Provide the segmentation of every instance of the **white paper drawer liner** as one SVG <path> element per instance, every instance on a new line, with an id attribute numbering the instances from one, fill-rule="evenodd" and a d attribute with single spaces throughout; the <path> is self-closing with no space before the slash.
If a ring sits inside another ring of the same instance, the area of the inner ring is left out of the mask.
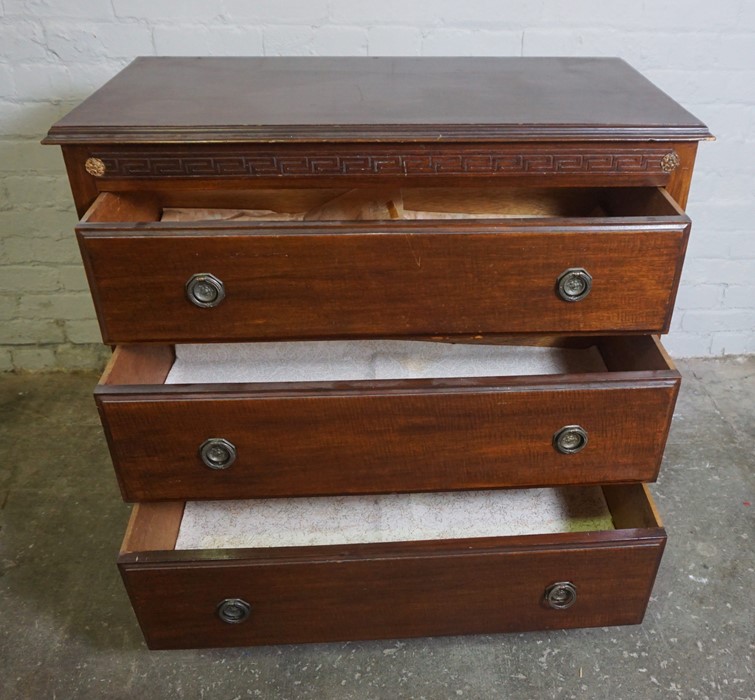
<path id="1" fill-rule="evenodd" d="M 612 520 L 601 489 L 597 487 L 563 487 L 497 491 L 446 492 L 440 493 L 247 500 L 206 502 L 187 502 L 175 549 L 210 549 L 301 546 L 487 537 L 613 529 Z"/>
<path id="2" fill-rule="evenodd" d="M 357 340 L 352 341 L 275 342 L 218 344 L 176 345 L 176 361 L 164 382 L 168 384 L 197 383 L 320 381 L 534 375 L 607 371 L 597 348 L 573 349 L 545 347 L 503 346 L 391 340 Z"/>

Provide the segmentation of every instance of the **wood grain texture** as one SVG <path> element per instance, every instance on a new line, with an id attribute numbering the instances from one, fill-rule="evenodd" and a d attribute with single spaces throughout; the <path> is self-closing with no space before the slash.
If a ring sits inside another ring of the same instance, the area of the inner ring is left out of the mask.
<path id="1" fill-rule="evenodd" d="M 100 191 L 141 192 L 146 187 L 163 193 L 163 198 L 180 197 L 182 192 L 199 192 L 201 197 L 220 188 L 227 194 L 244 191 L 247 197 L 255 190 L 266 188 L 339 188 L 370 185 L 399 186 L 410 184 L 456 187 L 461 183 L 493 186 L 548 187 L 666 187 L 683 209 L 687 200 L 697 144 L 681 142 L 594 142 L 479 144 L 448 143 L 288 144 L 265 145 L 220 143 L 187 145 L 177 144 L 154 146 L 127 144 L 115 146 L 63 146 L 63 150 L 79 216 L 83 215 Z M 104 176 L 95 177 L 86 172 L 86 160 L 91 157 L 100 158 L 105 166 Z M 668 172 L 662 169 L 663 157 L 673 153 L 679 156 L 679 166 Z"/>
<path id="2" fill-rule="evenodd" d="M 603 374 L 378 382 L 163 386 L 176 342 L 378 337 L 559 344 L 592 342 L 590 336 L 667 331 L 690 230 L 685 208 L 699 139 L 711 138 L 706 126 L 619 59 L 421 58 L 146 58 L 138 60 L 53 127 L 44 142 L 61 144 L 79 217 L 78 236 L 105 342 L 151 343 L 118 348 L 95 394 L 125 499 L 225 498 L 618 482 L 656 478 L 680 379 L 656 338 L 617 336 L 596 339 L 609 371 Z M 203 647 L 562 628 L 640 622 L 666 538 L 646 487 L 615 485 L 603 488 L 618 531 L 432 542 L 258 550 L 174 551 L 184 500 L 141 503 L 134 510 L 118 563 L 151 648 Z M 576 219 L 580 212 L 550 210 L 550 221 L 352 223 L 169 225 L 155 223 L 164 206 L 241 206 L 257 199 L 310 210 L 351 187 L 562 187 L 570 204 L 577 204 L 576 188 L 615 188 L 600 203 L 613 217 Z M 201 271 L 221 277 L 228 296 L 217 309 L 197 309 L 184 298 L 184 282 Z M 555 279 L 567 267 L 586 267 L 593 276 L 593 291 L 584 301 L 569 305 L 555 296 Z M 238 461 L 227 471 L 210 472 L 196 454 L 206 437 L 227 437 L 239 447 Z M 554 431 L 571 422 L 583 424 L 591 437 L 585 451 L 561 456 L 550 446 Z M 578 603 L 566 612 L 546 609 L 543 589 L 559 579 L 577 583 Z M 219 600 L 239 595 L 252 603 L 252 619 L 241 625 L 224 625 L 215 614 Z"/>
<path id="3" fill-rule="evenodd" d="M 486 387 L 475 393 L 428 392 L 425 396 L 286 397 L 257 399 L 217 392 L 202 399 L 184 400 L 180 393 L 155 399 L 147 395 L 111 402 L 99 395 L 101 414 L 110 439 L 111 454 L 127 500 L 208 499 L 493 488 L 655 480 L 665 445 L 669 420 L 678 388 L 670 381 L 641 388 L 568 389 L 500 394 Z M 199 446 L 210 437 L 222 437 L 234 443 L 240 455 L 229 469 L 218 471 L 205 468 L 198 456 Z M 578 423 L 588 431 L 591 443 L 577 455 L 562 455 L 551 446 L 552 437 L 561 427 Z"/>
<path id="4" fill-rule="evenodd" d="M 656 192 L 631 216 L 579 218 L 503 219 L 496 221 L 260 222 L 167 223 L 101 221 L 106 206 L 100 199 L 77 231 L 105 342 L 176 342 L 313 338 L 541 333 L 662 332 L 668 328 L 670 309 L 689 228 L 689 219 L 666 202 L 665 216 L 655 210 L 664 205 Z M 227 298 L 215 309 L 199 309 L 186 300 L 183 286 L 194 273 L 212 273 L 224 282 Z M 578 303 L 563 302 L 555 292 L 557 277 L 569 267 L 585 267 L 593 277 L 593 291 Z M 642 216 L 645 205 L 652 215 Z"/>
<path id="5" fill-rule="evenodd" d="M 172 346 L 156 346 L 120 346 L 116 348 L 100 380 L 99 385 L 158 384 L 163 383 L 169 372 L 175 358 Z"/>
<path id="6" fill-rule="evenodd" d="M 134 505 L 120 551 L 122 555 L 134 552 L 173 550 L 177 539 L 184 510 L 184 502 L 175 502 L 157 504 L 141 503 Z"/>
<path id="7" fill-rule="evenodd" d="M 659 371 L 675 370 L 675 366 L 657 336 L 624 337 L 620 336 L 597 338 L 597 343 L 604 362 L 608 370 L 612 372 Z"/>
<path id="8" fill-rule="evenodd" d="M 670 175 L 669 180 L 665 186 L 670 195 L 679 205 L 682 209 L 686 209 L 687 203 L 698 146 L 697 143 L 687 142 L 689 143 L 678 143 L 673 145 L 674 152 L 678 155 L 680 164 Z"/>
<path id="9" fill-rule="evenodd" d="M 663 159 L 670 153 L 685 154 L 686 148 L 695 144 L 659 142 L 653 143 L 612 142 L 468 144 L 456 143 L 437 144 L 398 143 L 248 144 L 217 143 L 213 144 L 144 146 L 129 144 L 114 146 L 64 146 L 70 176 L 83 184 L 74 192 L 80 215 L 94 201 L 97 191 L 139 191 L 147 187 L 169 193 L 191 190 L 235 189 L 249 191 L 252 184 L 256 188 L 288 186 L 344 188 L 377 183 L 396 187 L 409 183 L 456 187 L 461 183 L 504 184 L 525 187 L 664 186 L 676 183 L 680 194 L 687 191 L 676 177 L 676 170 L 667 173 L 662 167 Z M 86 162 L 91 156 L 103 161 L 105 172 L 100 178 L 86 172 Z M 682 164 L 689 164 L 680 156 Z"/>
<path id="10" fill-rule="evenodd" d="M 121 564 L 122 576 L 149 648 L 153 649 L 200 648 L 468 634 L 480 634 L 632 624 L 641 623 L 664 544 L 661 536 L 643 543 L 635 542 L 597 548 L 567 547 L 553 551 L 546 549 L 531 553 L 503 551 L 476 554 L 473 548 L 428 558 L 369 558 L 359 561 L 325 561 L 305 564 L 257 562 L 244 565 L 222 561 L 142 567 Z M 541 602 L 547 585 L 566 580 L 573 582 L 578 588 L 578 602 L 566 611 L 551 610 Z M 214 613 L 222 599 L 239 596 L 252 606 L 251 619 L 239 625 L 224 624 Z"/>
<path id="11" fill-rule="evenodd" d="M 161 58 L 139 58 L 49 130 L 45 143 L 260 141 L 436 140 L 572 140 L 576 139 L 697 140 L 711 135 L 703 124 L 620 59 L 606 58 Z"/>
<path id="12" fill-rule="evenodd" d="M 625 529 L 613 531 L 401 543 L 211 551 L 174 551 L 121 554 L 118 564 L 140 625 L 151 649 L 336 641 L 474 633 L 488 633 L 640 623 L 643 616 L 666 539 L 663 529 L 645 525 L 644 511 L 632 520 L 630 505 Z M 551 610 L 543 601 L 544 588 L 557 581 L 572 581 L 578 589 L 577 602 L 566 611 Z M 239 625 L 226 625 L 215 616 L 218 603 L 228 597 L 241 597 L 253 606 L 250 619 Z M 643 500 L 641 487 L 623 487 L 629 500 Z M 173 504 L 154 504 L 169 509 Z"/>
<path id="13" fill-rule="evenodd" d="M 658 474 L 680 381 L 678 373 L 668 368 L 653 341 L 642 337 L 602 340 L 608 348 L 625 347 L 624 361 L 617 350 L 610 359 L 613 372 L 573 375 L 417 380 L 243 384 L 123 386 L 99 385 L 95 396 L 125 501 L 223 499 L 356 493 L 373 493 L 653 481 Z M 227 470 L 211 470 L 202 463 L 197 450 L 211 436 L 230 440 L 239 451 L 235 463 Z M 555 451 L 551 440 L 560 427 L 578 423 L 589 433 L 589 445 L 578 454 L 565 455 Z"/>
<path id="14" fill-rule="evenodd" d="M 686 229 L 612 231 L 587 225 L 572 233 L 498 231 L 427 233 L 407 229 L 406 234 L 375 235 L 376 226 L 361 227 L 362 233 L 330 233 L 310 229 L 310 233 L 207 234 L 200 236 L 165 233 L 124 235 L 80 231 L 79 236 L 105 342 L 191 342 L 457 334 L 607 332 L 612 331 L 665 332 L 678 261 L 686 238 Z M 210 272 L 224 282 L 227 298 L 215 309 L 199 309 L 186 300 L 183 287 L 192 274 Z M 585 267 L 593 277 L 593 291 L 580 303 L 563 302 L 554 292 L 558 276 L 570 267 Z"/>
<path id="15" fill-rule="evenodd" d="M 635 488 L 630 489 L 620 486 L 604 486 L 603 491 L 605 499 L 611 513 L 614 525 L 617 529 L 638 528 L 661 528 L 663 525 L 654 502 L 646 484 L 643 484 Z"/>
<path id="16" fill-rule="evenodd" d="M 142 221 L 159 221 L 162 209 L 156 196 L 150 193 L 126 194 L 117 195 L 105 192 L 98 197 L 97 206 L 90 208 L 82 218 L 82 223 L 97 223 L 122 220 L 135 222 Z"/>
<path id="17" fill-rule="evenodd" d="M 61 149 L 72 194 L 78 216 L 83 217 L 98 195 L 98 190 L 96 180 L 86 172 L 84 164 L 90 153 L 89 147 L 85 146 L 69 145 Z"/>

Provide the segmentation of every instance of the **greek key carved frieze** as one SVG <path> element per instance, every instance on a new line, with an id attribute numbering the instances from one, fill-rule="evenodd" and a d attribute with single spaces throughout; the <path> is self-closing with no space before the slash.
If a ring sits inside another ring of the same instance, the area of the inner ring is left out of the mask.
<path id="1" fill-rule="evenodd" d="M 323 155 L 295 154 L 285 155 L 255 152 L 226 154 L 182 155 L 151 153 L 130 153 L 126 154 L 96 153 L 90 161 L 97 160 L 103 164 L 102 172 L 96 173 L 98 177 L 131 178 L 154 177 L 300 177 L 374 175 L 459 175 L 612 173 L 650 173 L 667 174 L 678 161 L 665 151 L 631 152 L 496 153 L 486 152 L 442 153 L 412 152 L 381 154 L 331 154 Z"/>

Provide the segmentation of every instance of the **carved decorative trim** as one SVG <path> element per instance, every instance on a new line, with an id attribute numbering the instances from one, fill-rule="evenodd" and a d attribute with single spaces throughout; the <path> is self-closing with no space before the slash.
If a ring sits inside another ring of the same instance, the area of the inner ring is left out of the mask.
<path id="1" fill-rule="evenodd" d="M 668 174 L 668 152 L 660 150 L 641 152 L 634 149 L 623 152 L 586 152 L 580 151 L 546 152 L 542 151 L 501 153 L 487 151 L 457 153 L 417 151 L 398 154 L 394 151 L 383 154 L 285 154 L 264 152 L 232 153 L 223 152 L 186 155 L 155 152 L 99 153 L 88 161 L 99 159 L 103 164 L 105 176 L 109 178 L 192 177 L 236 178 L 241 177 L 306 177 L 372 175 L 396 176 L 407 175 L 468 175 L 473 176 L 505 174 L 522 175 L 600 173 L 625 173 Z"/>
<path id="2" fill-rule="evenodd" d="M 676 169 L 680 164 L 680 160 L 678 155 L 674 150 L 664 155 L 661 161 L 661 169 L 665 172 L 669 173 Z"/>
<path id="3" fill-rule="evenodd" d="M 87 173 L 95 177 L 102 177 L 106 171 L 106 167 L 102 160 L 95 157 L 91 157 L 86 160 L 85 165 L 85 169 Z"/>

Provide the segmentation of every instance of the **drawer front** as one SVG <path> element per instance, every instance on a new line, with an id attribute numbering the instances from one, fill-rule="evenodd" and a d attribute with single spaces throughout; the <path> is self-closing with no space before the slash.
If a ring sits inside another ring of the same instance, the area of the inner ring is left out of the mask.
<path id="1" fill-rule="evenodd" d="M 130 599 L 150 648 L 213 647 L 522 631 L 641 623 L 666 539 L 661 527 L 645 529 L 426 542 L 240 550 L 161 551 L 137 551 L 121 554 L 120 568 Z M 554 609 L 545 601 L 546 588 L 558 582 L 568 582 L 576 588 L 576 601 L 566 609 Z M 250 607 L 250 617 L 238 624 L 225 623 L 218 614 L 219 604 L 228 599 L 240 599 Z"/>
<path id="2" fill-rule="evenodd" d="M 120 385 L 107 382 L 129 380 L 128 364 L 140 356 L 138 348 L 121 349 L 109 378 L 97 388 L 96 398 L 124 498 L 129 501 L 177 499 L 206 499 L 445 490 L 651 481 L 657 478 L 680 380 L 651 337 L 606 339 L 603 354 L 608 366 L 623 370 L 579 375 L 314 383 L 173 385 L 151 384 Z M 568 426 L 578 426 L 586 432 L 587 444 L 575 453 L 558 448 L 555 435 Z M 201 454 L 202 447 L 220 440 L 222 450 L 233 450 L 234 459 L 219 466 Z M 164 357 L 152 373 L 158 383 L 166 373 L 170 360 Z M 630 357 L 611 360 L 611 348 Z"/>
<path id="3" fill-rule="evenodd" d="M 187 398 L 179 394 L 109 400 L 99 397 L 101 416 L 108 436 L 112 457 L 126 500 L 251 498 L 266 496 L 413 491 L 643 481 L 653 481 L 657 477 L 677 390 L 674 381 L 662 380 L 646 384 L 626 382 L 586 390 L 579 383 L 551 387 L 534 383 L 529 387 L 495 386 L 494 381 L 461 389 L 375 390 L 369 393 L 328 391 L 303 393 L 281 391 L 268 395 L 245 392 L 211 393 Z M 236 449 L 235 461 L 225 469 L 209 468 L 200 458 L 200 445 L 213 438 L 226 440 Z M 590 439 L 581 453 L 562 454 L 553 445 L 554 436 L 563 426 L 582 425 Z"/>
<path id="4" fill-rule="evenodd" d="M 297 563 L 243 562 L 200 562 L 184 565 L 122 565 L 123 579 L 150 649 L 236 646 L 506 632 L 631 624 L 641 623 L 662 549 L 658 542 L 647 544 L 591 548 L 571 547 L 533 552 L 496 551 L 480 554 L 459 551 L 436 556 L 382 557 L 367 560 L 340 558 L 333 561 Z M 566 610 L 552 610 L 544 604 L 544 590 L 559 581 L 573 582 L 578 590 L 578 603 Z M 252 606 L 251 618 L 234 626 L 218 619 L 216 607 L 227 598 L 241 598 Z"/>
<path id="5" fill-rule="evenodd" d="M 662 332 L 668 327 L 689 227 L 660 225 L 646 230 L 591 230 L 589 225 L 562 230 L 500 231 L 432 231 L 326 233 L 319 229 L 304 233 L 123 233 L 84 231 L 78 233 L 105 343 L 154 341 L 173 342 L 227 341 L 296 338 L 375 337 L 449 334 L 539 333 Z M 223 286 L 224 299 L 212 308 L 199 307 L 187 299 L 187 283 L 196 275 L 212 274 Z M 566 301 L 559 296 L 558 281 L 566 271 L 581 268 L 592 277 L 590 293 L 579 301 Z"/>

